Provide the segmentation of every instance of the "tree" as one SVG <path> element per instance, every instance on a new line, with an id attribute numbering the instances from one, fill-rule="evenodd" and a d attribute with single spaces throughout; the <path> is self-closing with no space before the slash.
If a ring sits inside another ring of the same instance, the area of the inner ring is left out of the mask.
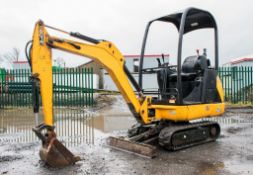
<path id="1" fill-rule="evenodd" d="M 15 46 L 11 51 L 4 54 L 0 56 L 0 62 L 5 61 L 6 61 L 11 64 L 14 62 L 19 60 L 20 51 Z"/>

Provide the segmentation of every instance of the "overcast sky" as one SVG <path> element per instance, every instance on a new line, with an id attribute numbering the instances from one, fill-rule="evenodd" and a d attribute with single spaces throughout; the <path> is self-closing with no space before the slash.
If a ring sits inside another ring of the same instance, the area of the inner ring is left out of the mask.
<path id="1" fill-rule="evenodd" d="M 24 48 L 27 41 L 31 39 L 35 22 L 40 18 L 47 24 L 69 31 L 76 31 L 95 38 L 104 39 L 111 41 L 115 44 L 123 54 L 140 54 L 142 39 L 147 22 L 155 18 L 181 10 L 190 7 L 195 7 L 204 9 L 209 11 L 213 14 L 217 21 L 219 29 L 220 55 L 220 62 L 223 63 L 227 62 L 231 59 L 253 53 L 253 33 L 253 9 L 253 0 L 245 0 L 241 1 L 237 0 L 181 0 L 85 0 L 22 0 L 0 0 L 0 55 L 10 51 L 13 47 L 17 47 L 21 52 L 21 59 L 25 59 L 24 52 Z M 172 26 L 164 25 L 155 25 L 150 36 L 148 48 L 148 53 L 158 54 L 162 53 L 168 53 L 175 57 L 177 42 L 177 32 Z M 199 44 L 200 40 L 207 47 L 211 58 L 213 49 L 209 47 L 213 41 L 212 31 L 207 31 L 208 35 L 202 31 L 196 35 L 190 35 L 185 37 L 184 52 L 185 55 L 194 54 L 197 47 L 201 47 Z M 75 66 L 87 61 L 87 60 L 61 52 L 54 52 L 54 59 L 59 57 L 64 58 L 68 66 Z"/>

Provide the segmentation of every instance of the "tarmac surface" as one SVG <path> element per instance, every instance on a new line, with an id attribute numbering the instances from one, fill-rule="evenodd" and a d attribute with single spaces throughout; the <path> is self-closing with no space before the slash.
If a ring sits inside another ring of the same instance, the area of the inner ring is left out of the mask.
<path id="1" fill-rule="evenodd" d="M 215 142 L 197 146 L 179 151 L 173 152 L 169 152 L 159 147 L 157 157 L 153 159 L 144 158 L 131 154 L 119 151 L 109 148 L 106 144 L 106 137 L 113 135 L 125 135 L 128 128 L 130 128 L 135 122 L 134 118 L 132 117 L 122 99 L 118 96 L 114 103 L 98 111 L 91 109 L 86 110 L 68 109 L 55 109 L 56 132 L 60 140 L 75 154 L 81 156 L 81 161 L 72 166 L 61 169 L 51 168 L 40 161 L 38 153 L 40 148 L 40 143 L 31 130 L 35 123 L 31 109 L 24 108 L 16 109 L 0 109 L 0 174 L 40 174 L 44 175 L 55 174 L 145 174 L 175 174 L 179 175 L 184 174 L 198 174 L 202 175 L 225 174 L 253 174 L 253 108 L 237 109 L 227 109 L 227 112 L 222 117 L 212 118 L 209 120 L 214 120 L 219 122 L 222 128 L 220 138 Z"/>

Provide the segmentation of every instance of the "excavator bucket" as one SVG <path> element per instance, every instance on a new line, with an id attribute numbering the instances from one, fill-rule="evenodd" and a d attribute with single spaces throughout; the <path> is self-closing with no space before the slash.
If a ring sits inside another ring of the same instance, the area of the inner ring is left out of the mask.
<path id="1" fill-rule="evenodd" d="M 42 140 L 42 147 L 39 154 L 41 159 L 42 160 L 47 164 L 52 167 L 61 168 L 59 167 L 64 167 L 69 165 L 73 165 L 76 162 L 80 160 L 80 157 L 78 156 L 74 156 L 73 153 L 68 150 L 56 137 L 56 135 L 53 130 L 49 130 L 44 134 L 42 134 L 41 129 L 42 127 L 44 130 L 44 126 L 40 127 L 38 127 L 34 129 L 33 130 L 39 138 L 40 139 Z"/>
<path id="2" fill-rule="evenodd" d="M 60 141 L 55 138 L 54 137 L 46 147 L 42 147 L 40 151 L 40 157 L 44 162 L 52 167 L 64 167 L 70 165 L 71 165 L 80 160 L 80 157 L 78 156 L 74 156 Z"/>

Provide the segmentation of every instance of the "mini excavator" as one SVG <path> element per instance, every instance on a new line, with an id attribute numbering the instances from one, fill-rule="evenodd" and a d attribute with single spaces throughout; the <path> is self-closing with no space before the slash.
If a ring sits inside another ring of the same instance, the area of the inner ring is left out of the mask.
<path id="1" fill-rule="evenodd" d="M 139 67 L 139 84 L 133 77 L 126 66 L 124 57 L 112 42 L 103 40 L 99 40 L 74 32 L 69 32 L 53 27 L 47 25 L 41 20 L 36 23 L 32 41 L 27 44 L 26 51 L 27 57 L 32 69 L 31 81 L 33 85 L 33 96 L 35 117 L 38 118 L 39 104 L 39 96 L 41 96 L 44 122 L 33 129 L 35 133 L 42 142 L 42 147 L 40 151 L 40 156 L 43 161 L 54 167 L 62 167 L 73 164 L 81 159 L 77 156 L 75 156 L 58 140 L 54 131 L 53 110 L 53 100 L 52 96 L 53 92 L 52 81 L 52 57 L 51 50 L 56 49 L 93 59 L 96 63 L 101 65 L 110 75 L 127 104 L 130 110 L 137 121 L 136 125 L 129 129 L 127 137 L 123 138 L 109 137 L 107 141 L 110 146 L 118 149 L 123 150 L 151 158 L 155 156 L 155 147 L 153 143 L 157 143 L 166 149 L 173 151 L 209 142 L 216 140 L 220 133 L 220 127 L 217 122 L 200 119 L 222 115 L 225 111 L 224 96 L 222 85 L 217 73 L 218 67 L 218 31 L 216 22 L 212 14 L 206 11 L 194 8 L 189 8 L 181 12 L 175 13 L 152 20 L 147 25 L 144 36 Z M 163 22 L 172 23 L 178 30 L 179 34 L 177 60 L 177 65 L 161 64 L 158 58 L 158 66 L 150 68 L 143 68 L 145 48 L 150 26 L 155 22 Z M 209 28 L 214 29 L 214 41 L 215 45 L 214 54 L 214 66 L 212 66 L 206 54 L 200 55 L 187 56 L 182 63 L 182 46 L 184 34 L 200 29 Z M 147 91 L 142 88 L 143 73 L 151 72 L 157 74 L 158 89 L 154 91 Z M 79 40 L 71 40 L 49 35 L 47 28 L 56 30 Z"/>

